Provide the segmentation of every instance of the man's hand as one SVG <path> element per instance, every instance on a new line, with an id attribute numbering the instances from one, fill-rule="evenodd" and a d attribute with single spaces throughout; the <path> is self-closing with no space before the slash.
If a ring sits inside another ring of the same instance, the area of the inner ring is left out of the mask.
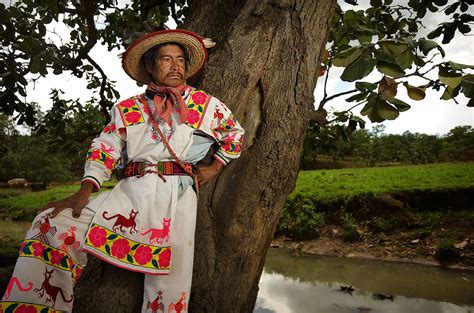
<path id="1" fill-rule="evenodd" d="M 219 161 L 215 160 L 208 166 L 200 166 L 196 169 L 199 185 L 203 185 L 210 181 L 211 179 L 215 177 L 222 168 L 224 166 Z"/>
<path id="2" fill-rule="evenodd" d="M 59 214 L 63 209 L 68 208 L 73 208 L 72 217 L 78 218 L 81 214 L 82 209 L 86 206 L 89 200 L 89 197 L 92 192 L 94 188 L 93 183 L 88 181 L 84 181 L 81 186 L 80 190 L 65 199 L 48 203 L 42 208 L 38 211 L 41 212 L 49 208 L 55 208 L 51 213 L 51 218 L 53 218 Z"/>

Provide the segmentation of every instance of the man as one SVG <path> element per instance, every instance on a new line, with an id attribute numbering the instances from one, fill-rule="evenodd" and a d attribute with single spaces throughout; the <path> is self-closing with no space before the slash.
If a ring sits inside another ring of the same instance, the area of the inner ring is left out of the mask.
<path id="1" fill-rule="evenodd" d="M 3 312 L 56 311 L 72 311 L 73 288 L 87 261 L 86 252 L 119 267 L 146 274 L 142 312 L 186 312 L 191 285 L 196 215 L 196 198 L 197 182 L 204 184 L 213 178 L 223 166 L 240 155 L 244 131 L 228 108 L 216 98 L 186 85 L 185 80 L 199 72 L 207 60 L 206 46 L 198 35 L 184 30 L 167 30 L 152 33 L 137 40 L 129 47 L 123 57 L 122 65 L 128 75 L 139 82 L 148 85 L 145 94 L 135 96 L 119 103 L 112 109 L 111 120 L 98 138 L 94 139 L 88 152 L 83 180 L 79 191 L 64 200 L 48 204 L 46 209 L 35 218 L 20 251 L 20 256 L 2 303 Z M 125 164 L 125 177 L 109 192 L 102 193 L 89 202 L 89 196 L 100 188 L 119 164 Z M 194 164 L 205 157 L 213 143 L 218 145 L 212 164 L 194 168 Z"/>

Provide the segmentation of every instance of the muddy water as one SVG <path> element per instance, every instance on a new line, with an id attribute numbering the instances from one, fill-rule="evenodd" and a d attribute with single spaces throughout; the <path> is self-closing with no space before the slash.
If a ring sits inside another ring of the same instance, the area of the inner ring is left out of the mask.
<path id="1" fill-rule="evenodd" d="M 280 249 L 269 249 L 263 274 L 260 281 L 258 297 L 254 313 L 337 313 L 341 312 L 402 313 L 474 313 L 474 271 L 449 270 L 438 267 L 401 263 L 330 257 L 305 256 L 301 257 L 292 256 L 288 251 Z M 374 294 L 394 295 L 394 300 L 378 300 Z M 339 290 L 342 286 L 352 286 L 354 290 L 351 294 Z"/>

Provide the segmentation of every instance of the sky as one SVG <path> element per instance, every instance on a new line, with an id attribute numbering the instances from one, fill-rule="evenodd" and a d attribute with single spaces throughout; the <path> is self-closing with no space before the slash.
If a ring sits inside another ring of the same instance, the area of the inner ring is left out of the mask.
<path id="1" fill-rule="evenodd" d="M 442 92 L 430 90 L 423 101 L 414 101 L 408 98 L 404 87 L 400 86 L 397 97 L 410 104 L 412 108 L 406 112 L 402 112 L 396 120 L 384 122 L 385 127 L 385 133 L 402 133 L 406 131 L 430 134 L 443 135 L 456 126 L 467 125 L 474 127 L 474 108 L 467 108 L 467 98 L 459 96 L 459 105 L 452 100 L 448 101 L 440 100 Z M 29 85 L 27 100 L 38 102 L 43 110 L 51 108 L 51 101 L 49 97 L 50 88 L 59 88 L 65 91 L 65 98 L 87 101 L 92 95 L 86 87 L 87 82 L 68 74 L 57 75 L 49 75 L 45 78 L 40 79 L 35 86 Z M 144 87 L 138 87 L 133 80 L 128 77 L 122 69 L 118 55 L 124 51 L 114 50 L 110 52 L 103 46 L 97 45 L 91 51 L 91 57 L 99 63 L 107 75 L 116 82 L 116 86 L 121 95 L 121 100 L 142 92 Z M 474 58 L 472 52 L 474 48 L 472 37 L 457 36 L 449 45 L 442 45 L 446 52 L 446 60 L 467 64 L 474 64 Z M 339 79 L 342 69 L 333 67 L 334 72 L 327 84 L 327 89 L 329 95 L 353 89 L 353 84 L 347 83 Z M 445 18 L 445 14 L 432 14 L 428 12 L 427 17 L 422 21 L 427 28 L 420 33 L 424 36 Z M 346 102 L 341 97 L 326 104 L 326 109 L 343 110 L 352 105 Z M 358 0 L 359 5 L 355 7 L 338 0 L 344 10 L 348 9 L 359 10 L 369 7 L 369 0 Z M 323 93 L 323 79 L 319 79 L 314 93 L 315 97 L 315 107 L 321 101 Z M 49 28 L 64 38 L 68 37 L 69 32 L 64 26 L 56 25 Z M 382 75 L 373 73 L 363 80 L 374 82 L 380 79 Z M 411 85 L 424 84 L 425 80 L 410 80 Z M 365 118 L 367 122 L 367 128 L 371 128 L 373 124 Z M 57 40 L 57 35 L 51 35 L 52 40 Z M 441 37 L 434 40 L 441 44 Z M 169 27 L 174 28 L 173 22 Z"/>

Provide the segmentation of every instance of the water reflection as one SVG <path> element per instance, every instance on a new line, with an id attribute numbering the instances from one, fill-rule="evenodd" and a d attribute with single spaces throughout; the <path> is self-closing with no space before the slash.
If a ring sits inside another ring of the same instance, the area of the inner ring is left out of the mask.
<path id="1" fill-rule="evenodd" d="M 372 312 L 401 313 L 421 312 L 425 313 L 474 313 L 474 273 L 467 271 L 456 271 L 427 266 L 339 258 L 317 257 L 292 257 L 287 251 L 276 249 L 271 249 L 268 254 L 260 283 L 260 288 L 254 313 L 306 313 Z M 377 300 L 373 297 L 373 293 L 386 293 L 395 295 L 394 301 L 386 300 Z M 342 285 L 352 285 L 355 290 L 351 295 L 339 290 Z"/>

